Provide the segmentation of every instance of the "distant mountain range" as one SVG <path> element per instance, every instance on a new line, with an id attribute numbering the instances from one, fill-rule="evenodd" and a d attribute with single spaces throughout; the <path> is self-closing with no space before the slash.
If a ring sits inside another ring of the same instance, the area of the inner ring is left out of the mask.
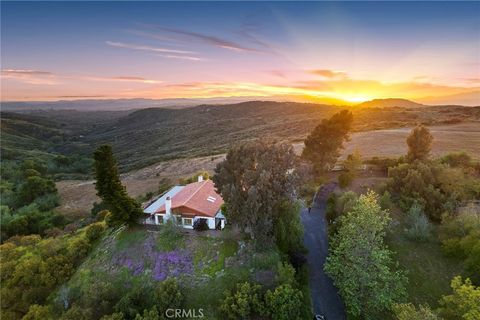
<path id="1" fill-rule="evenodd" d="M 1 106 L 3 111 L 18 111 L 45 110 L 67 110 L 90 111 L 113 111 L 155 108 L 181 109 L 201 105 L 212 105 L 233 104 L 252 101 L 259 101 L 296 102 L 294 97 L 227 97 L 225 98 L 215 98 L 193 99 L 184 98 L 172 99 L 106 99 L 71 100 L 26 102 L 2 102 Z M 358 104 L 355 106 L 372 108 L 381 107 L 386 108 L 395 107 L 414 108 L 428 106 L 410 100 L 398 98 L 392 98 L 388 99 L 376 99 Z M 332 105 L 343 106 L 341 101 L 334 101 L 328 100 L 323 105 Z"/>

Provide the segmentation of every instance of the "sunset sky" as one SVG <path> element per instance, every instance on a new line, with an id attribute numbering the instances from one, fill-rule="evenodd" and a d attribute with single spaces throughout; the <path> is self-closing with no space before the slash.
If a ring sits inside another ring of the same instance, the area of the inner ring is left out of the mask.
<path id="1" fill-rule="evenodd" d="M 49 3 L 1 2 L 1 101 L 127 98 L 196 98 L 242 96 L 269 97 L 298 100 L 341 103 L 356 103 L 377 98 L 404 98 L 429 104 L 453 104 L 480 105 L 480 2 L 367 2 L 302 2 L 246 2 L 242 3 L 222 2 L 199 3 L 169 2 L 85 2 L 79 3 L 55 2 Z"/>

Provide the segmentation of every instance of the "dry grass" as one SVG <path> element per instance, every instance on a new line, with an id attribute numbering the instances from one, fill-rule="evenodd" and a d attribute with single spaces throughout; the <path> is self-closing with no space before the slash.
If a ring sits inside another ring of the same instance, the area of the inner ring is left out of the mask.
<path id="1" fill-rule="evenodd" d="M 176 181 L 180 178 L 190 176 L 200 171 L 205 170 L 213 173 L 214 166 L 223 159 L 225 155 L 218 155 L 188 159 L 181 159 L 166 161 L 121 175 L 130 195 L 134 197 L 156 190 L 161 179 L 165 177 Z M 358 148 L 364 158 L 379 157 L 397 157 L 407 152 L 405 140 L 412 128 L 401 128 L 353 133 L 351 139 L 346 145 L 342 158 Z M 452 125 L 432 126 L 430 129 L 434 137 L 432 152 L 435 157 L 456 151 L 465 151 L 475 158 L 480 160 L 480 122 L 471 122 Z M 61 205 L 58 210 L 68 214 L 83 214 L 88 213 L 93 203 L 99 199 L 95 196 L 94 181 L 61 181 L 56 184 L 61 198 Z M 298 154 L 303 149 L 303 142 L 293 146 Z M 366 186 L 357 186 L 359 190 L 371 187 L 366 181 Z"/>
<path id="2" fill-rule="evenodd" d="M 348 154 L 352 153 L 355 149 L 359 149 L 363 158 L 380 157 L 397 157 L 407 153 L 406 139 L 412 128 L 400 128 L 396 129 L 388 129 L 353 133 L 350 140 L 346 145 L 341 158 L 345 158 Z M 477 160 L 480 159 L 480 122 L 469 122 L 451 125 L 433 126 L 429 127 L 434 139 L 432 149 L 432 153 L 434 157 L 438 157 L 450 152 L 465 151 Z M 303 148 L 303 143 L 293 145 L 296 151 L 299 154 Z"/>
<path id="3" fill-rule="evenodd" d="M 189 159 L 180 159 L 167 161 L 152 165 L 139 170 L 135 170 L 121 175 L 122 182 L 126 187 L 128 192 L 131 196 L 136 197 L 157 190 L 160 180 L 164 178 L 168 178 L 175 182 L 182 178 L 189 177 L 200 171 L 207 171 L 213 174 L 213 170 L 217 163 L 224 159 L 224 155 L 218 155 L 214 156 L 204 157 Z M 56 183 L 61 199 L 61 205 L 56 209 L 60 212 L 71 215 L 84 215 L 89 212 L 94 202 L 100 200 L 96 195 L 94 180 L 65 180 Z"/>

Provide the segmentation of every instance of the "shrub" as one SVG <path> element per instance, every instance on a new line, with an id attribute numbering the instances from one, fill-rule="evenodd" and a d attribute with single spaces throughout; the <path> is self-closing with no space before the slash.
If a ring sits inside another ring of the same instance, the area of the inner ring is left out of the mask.
<path id="1" fill-rule="evenodd" d="M 440 316 L 444 317 L 447 319 L 456 319 L 475 320 L 480 318 L 480 287 L 475 287 L 468 278 L 462 281 L 462 277 L 458 276 L 451 280 L 452 295 L 443 296 L 440 302 Z"/>
<path id="2" fill-rule="evenodd" d="M 391 195 L 386 189 L 380 198 L 379 203 L 383 210 L 384 209 L 391 209 L 393 206 Z"/>
<path id="3" fill-rule="evenodd" d="M 432 311 L 428 305 L 420 305 L 417 309 L 411 302 L 406 304 L 395 304 L 392 306 L 392 310 L 397 320 L 440 320 L 438 316 Z"/>
<path id="4" fill-rule="evenodd" d="M 151 307 L 152 299 L 151 295 L 145 295 L 145 292 L 148 292 L 152 289 L 148 287 L 149 286 L 136 284 L 135 286 L 125 293 L 115 306 L 114 309 L 116 313 L 121 313 L 128 319 L 134 319 L 137 313 L 144 312 L 142 311 Z"/>
<path id="5" fill-rule="evenodd" d="M 247 319 L 252 318 L 254 315 L 265 314 L 265 308 L 260 292 L 261 286 L 256 284 L 252 284 L 248 282 L 243 282 L 245 283 L 238 284 L 234 292 L 225 291 L 225 297 L 220 306 L 220 310 L 227 319 Z"/>
<path id="6" fill-rule="evenodd" d="M 112 215 L 111 214 L 110 211 L 106 210 L 102 210 L 98 212 L 95 217 L 96 221 L 106 221 L 108 216 Z"/>
<path id="7" fill-rule="evenodd" d="M 271 316 L 273 320 L 298 320 L 302 319 L 303 305 L 303 295 L 301 291 L 292 287 L 292 286 L 288 284 L 283 285 L 279 286 L 273 291 L 268 290 L 265 296 L 265 300 L 267 311 Z"/>
<path id="8" fill-rule="evenodd" d="M 408 213 L 407 222 L 408 228 L 407 226 L 406 234 L 409 239 L 416 241 L 427 241 L 430 237 L 431 229 L 431 225 L 423 211 L 423 209 L 419 203 L 415 202 L 410 209 Z"/>
<path id="9" fill-rule="evenodd" d="M 103 211 L 108 211 L 108 207 L 106 203 L 102 201 L 98 203 L 96 202 L 95 201 L 91 210 L 91 215 L 94 216 L 98 216 L 99 213 Z"/>
<path id="10" fill-rule="evenodd" d="M 354 206 L 358 200 L 358 196 L 355 192 L 351 191 L 349 191 L 342 193 L 342 195 L 338 198 L 337 205 L 337 211 L 339 215 L 345 214 L 346 213 L 350 211 Z"/>
<path id="11" fill-rule="evenodd" d="M 184 300 L 183 295 L 177 282 L 175 278 L 169 278 L 164 281 L 159 283 L 154 290 L 154 300 L 159 313 L 163 315 L 167 309 L 176 309 L 181 308 Z"/>
<path id="12" fill-rule="evenodd" d="M 464 260 L 465 264 L 466 273 L 475 284 L 480 284 L 480 208 L 472 204 L 460 210 L 458 214 L 444 217 L 439 234 L 444 250 L 447 254 Z"/>
<path id="13" fill-rule="evenodd" d="M 472 163 L 472 161 L 471 156 L 464 152 L 454 152 L 448 154 L 441 158 L 442 163 L 446 163 L 447 164 L 451 167 L 469 167 Z"/>
<path id="14" fill-rule="evenodd" d="M 347 187 L 350 186 L 354 179 L 354 176 L 352 172 L 348 171 L 347 172 L 343 172 L 339 175 L 338 180 L 340 188 L 342 188 L 342 189 Z"/>
<path id="15" fill-rule="evenodd" d="M 86 229 L 86 234 L 85 234 L 88 241 L 92 243 L 101 237 L 104 230 L 105 230 L 105 226 L 104 223 L 100 222 L 99 222 L 89 225 Z"/>
<path id="16" fill-rule="evenodd" d="M 287 262 L 279 262 L 277 265 L 277 275 L 276 280 L 279 286 L 280 285 L 289 285 L 295 287 L 296 285 L 295 273 L 295 269 L 292 266 L 292 265 Z"/>
<path id="17" fill-rule="evenodd" d="M 51 308 L 48 306 L 43 306 L 36 304 L 30 306 L 28 313 L 21 319 L 24 320 L 52 320 L 54 319 Z"/>

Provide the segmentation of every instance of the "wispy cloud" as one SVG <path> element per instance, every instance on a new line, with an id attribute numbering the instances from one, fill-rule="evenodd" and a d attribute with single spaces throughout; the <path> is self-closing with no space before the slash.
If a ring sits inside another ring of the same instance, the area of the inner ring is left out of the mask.
<path id="1" fill-rule="evenodd" d="M 238 52 L 254 52 L 259 53 L 264 51 L 252 47 L 246 46 L 239 43 L 212 35 L 202 33 L 171 28 L 155 25 L 144 25 L 168 34 L 177 36 L 176 40 L 183 41 L 188 40 L 192 41 L 192 40 L 220 48 Z"/>
<path id="2" fill-rule="evenodd" d="M 106 41 L 106 44 L 110 46 L 129 49 L 136 50 L 146 51 L 160 53 L 186 54 L 196 54 L 196 52 L 190 51 L 171 49 L 141 45 L 125 43 L 120 42 Z"/>
<path id="3" fill-rule="evenodd" d="M 36 70 L 26 69 L 2 69 L 1 72 L 1 77 L 6 79 L 10 79 L 30 84 L 47 85 L 51 85 L 58 84 L 59 82 L 55 74 L 47 71 Z"/>
<path id="4" fill-rule="evenodd" d="M 105 76 L 89 75 L 67 74 L 57 74 L 47 71 L 24 69 L 3 69 L 1 72 L 1 78 L 19 81 L 25 83 L 39 85 L 55 85 L 70 81 L 74 81 L 78 80 L 83 81 L 92 81 L 115 82 L 134 82 L 148 84 L 157 84 L 162 83 L 162 81 L 135 76 L 117 76 L 111 77 Z"/>
<path id="5" fill-rule="evenodd" d="M 333 78 L 347 78 L 347 74 L 344 72 L 337 71 L 326 69 L 317 69 L 313 70 L 308 70 L 308 73 L 320 76 L 324 78 L 332 79 Z"/>
<path id="6" fill-rule="evenodd" d="M 171 59 L 178 59 L 192 61 L 203 61 L 206 59 L 196 56 L 197 52 L 192 51 L 171 49 L 141 45 L 131 44 L 119 42 L 106 41 L 106 44 L 110 46 L 129 49 L 136 50 L 151 52 L 155 53 L 159 57 Z"/>

